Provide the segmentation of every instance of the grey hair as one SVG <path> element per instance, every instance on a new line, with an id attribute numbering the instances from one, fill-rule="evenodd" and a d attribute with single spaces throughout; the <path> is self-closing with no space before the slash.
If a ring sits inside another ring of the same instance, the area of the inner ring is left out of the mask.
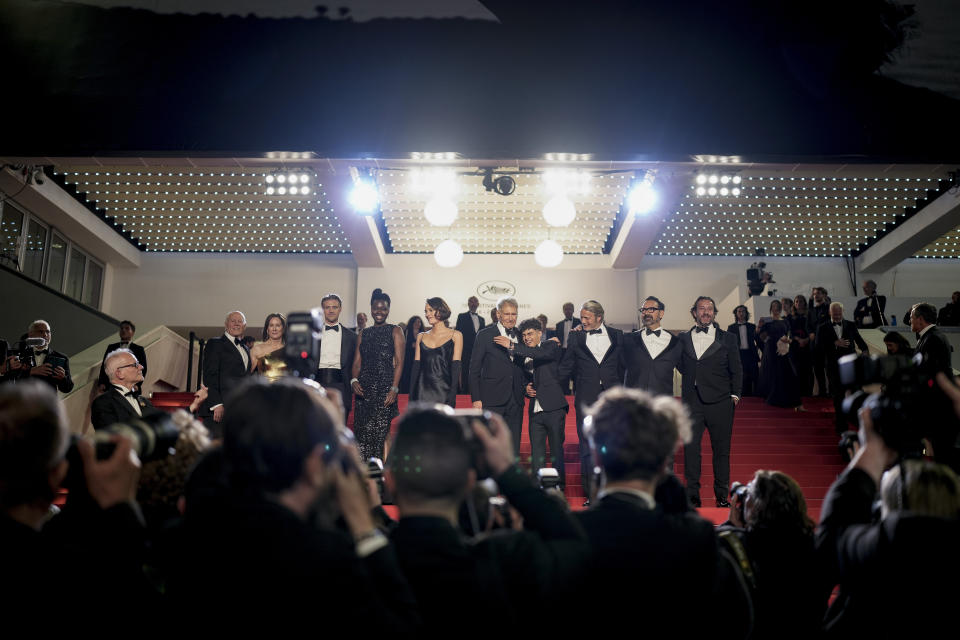
<path id="1" fill-rule="evenodd" d="M 502 297 L 497 300 L 496 307 L 498 311 L 504 306 L 512 306 L 516 309 L 519 309 L 519 305 L 516 298 L 510 297 Z"/>
<path id="2" fill-rule="evenodd" d="M 104 365 L 105 373 L 111 381 L 113 380 L 116 372 L 116 367 L 114 362 L 119 356 L 126 355 L 132 355 L 136 361 L 136 357 L 130 349 L 124 348 L 119 348 L 108 353 L 104 359 Z"/>
<path id="3" fill-rule="evenodd" d="M 841 302 L 837 302 L 835 301 L 830 304 L 829 308 L 831 309 L 835 307 L 837 307 L 841 309 L 841 311 L 845 308 Z"/>
<path id="4" fill-rule="evenodd" d="M 605 316 L 603 307 L 598 301 L 594 300 L 586 300 L 581 306 L 581 310 L 585 310 L 597 316 L 603 317 Z"/>

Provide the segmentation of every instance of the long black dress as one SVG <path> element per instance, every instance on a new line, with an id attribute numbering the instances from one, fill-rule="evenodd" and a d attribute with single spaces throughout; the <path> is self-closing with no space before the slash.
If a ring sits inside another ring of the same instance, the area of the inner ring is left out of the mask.
<path id="1" fill-rule="evenodd" d="M 762 331 L 767 335 L 763 347 L 763 355 L 761 363 L 761 393 L 765 399 L 766 403 L 773 406 L 794 408 L 801 405 L 801 401 L 796 374 L 791 361 L 789 355 L 779 355 L 777 351 L 777 345 L 781 337 L 790 334 L 790 328 L 785 320 L 773 320 L 763 324 Z"/>
<path id="2" fill-rule="evenodd" d="M 813 361 L 811 345 L 801 346 L 795 339 L 800 338 L 809 338 L 808 321 L 806 314 L 802 315 L 793 315 L 788 318 L 793 340 L 790 346 L 790 357 L 793 363 L 797 378 L 798 389 L 801 396 L 812 396 L 813 384 Z"/>
<path id="3" fill-rule="evenodd" d="M 363 397 L 355 396 L 355 409 L 354 432 L 363 460 L 367 460 L 372 457 L 383 458 L 384 444 L 389 432 L 392 419 L 398 415 L 398 409 L 396 401 L 388 406 L 383 405 L 392 385 L 394 374 L 394 346 L 393 333 L 395 325 L 385 324 L 366 327 L 362 333 L 360 346 L 361 368 L 358 379 L 364 393 Z"/>
<path id="4" fill-rule="evenodd" d="M 454 351 L 454 340 L 452 338 L 436 348 L 428 347 L 421 339 L 420 346 L 420 366 L 418 380 L 411 380 L 411 386 L 412 399 L 423 402 L 444 403 L 455 407 L 455 395 L 451 394 L 452 386 L 452 363 Z"/>

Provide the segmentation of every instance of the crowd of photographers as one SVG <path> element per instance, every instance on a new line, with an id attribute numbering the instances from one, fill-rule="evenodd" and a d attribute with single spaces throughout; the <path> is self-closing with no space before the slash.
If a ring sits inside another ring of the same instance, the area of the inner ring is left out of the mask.
<path id="1" fill-rule="evenodd" d="M 749 486 L 734 488 L 730 521 L 716 529 L 690 508 L 680 482 L 668 470 L 677 446 L 690 437 L 690 420 L 678 400 L 622 387 L 606 392 L 591 409 L 587 430 L 594 451 L 600 491 L 591 509 L 575 514 L 518 467 L 509 431 L 497 415 L 464 416 L 446 408 L 412 406 L 400 420 L 382 479 L 372 479 L 342 421 L 342 414 L 318 386 L 289 378 L 274 384 L 250 382 L 230 399 L 222 444 L 211 446 L 203 426 L 185 412 L 85 439 L 71 437 L 51 386 L 36 381 L 0 386 L 0 539 L 5 552 L 0 595 L 9 611 L 75 607 L 85 612 L 109 607 L 145 618 L 152 614 L 193 610 L 201 621 L 220 626 L 309 621 L 319 628 L 471 636 L 510 631 L 614 632 L 622 629 L 742 637 L 886 637 L 948 623 L 960 559 L 960 484 L 945 466 L 904 456 L 875 430 L 869 407 L 861 411 L 860 443 L 850 465 L 826 495 L 819 527 L 809 520 L 798 484 L 781 472 L 759 470 Z M 938 381 L 960 416 L 960 391 L 942 375 Z M 62 486 L 70 490 L 62 510 L 51 506 Z M 400 516 L 394 521 L 380 503 L 386 493 Z M 828 611 L 828 598 L 838 584 L 839 594 Z"/>

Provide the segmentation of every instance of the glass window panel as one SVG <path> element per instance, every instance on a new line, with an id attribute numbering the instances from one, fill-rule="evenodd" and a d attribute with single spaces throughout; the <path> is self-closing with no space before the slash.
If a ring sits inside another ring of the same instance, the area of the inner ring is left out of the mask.
<path id="1" fill-rule="evenodd" d="M 100 298 L 103 275 L 103 267 L 92 260 L 89 260 L 83 290 L 83 295 L 82 302 L 91 307 L 99 309 Z"/>
<path id="2" fill-rule="evenodd" d="M 40 280 L 41 278 L 47 240 L 47 227 L 36 220 L 30 218 L 27 228 L 23 261 L 21 271 L 26 275 L 36 280 Z"/>
<path id="3" fill-rule="evenodd" d="M 64 292 L 71 297 L 80 300 L 81 298 L 86 261 L 86 256 L 75 248 L 70 249 L 69 266 L 67 276 L 67 283 Z"/>
<path id="4" fill-rule="evenodd" d="M 49 252 L 48 264 L 44 282 L 46 285 L 58 290 L 62 290 L 63 284 L 63 277 L 66 266 L 67 248 L 67 241 L 61 236 L 54 232 L 52 236 Z"/>
<path id="5" fill-rule="evenodd" d="M 23 214 L 12 206 L 4 203 L 0 223 L 0 263 L 16 269 L 18 265 L 18 246 L 23 227 Z"/>

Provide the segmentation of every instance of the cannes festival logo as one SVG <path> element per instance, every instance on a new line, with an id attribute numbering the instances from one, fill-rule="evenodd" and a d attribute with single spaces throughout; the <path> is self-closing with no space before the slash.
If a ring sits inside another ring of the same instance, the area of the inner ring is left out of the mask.
<path id="1" fill-rule="evenodd" d="M 490 301 L 495 301 L 502 297 L 513 296 L 516 294 L 516 287 L 507 281 L 492 280 L 481 283 L 476 290 L 478 296 L 483 299 Z"/>

